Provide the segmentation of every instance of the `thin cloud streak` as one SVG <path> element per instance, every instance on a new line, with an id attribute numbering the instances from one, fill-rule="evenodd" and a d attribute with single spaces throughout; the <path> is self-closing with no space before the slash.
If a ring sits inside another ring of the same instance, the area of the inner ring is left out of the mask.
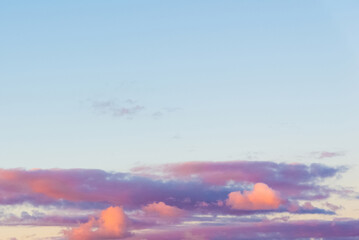
<path id="1" fill-rule="evenodd" d="M 153 233 L 135 235 L 128 239 L 135 240 L 143 239 L 150 240 L 166 240 L 164 239 L 178 240 L 189 239 L 185 236 L 192 236 L 192 239 L 221 240 L 233 240 L 246 239 L 250 240 L 259 239 L 308 239 L 312 238 L 339 239 L 358 239 L 359 235 L 359 227 L 355 227 L 359 225 L 359 220 L 346 220 L 342 221 L 338 220 L 334 221 L 319 221 L 310 220 L 306 221 L 276 222 L 263 222 L 247 224 L 242 224 L 223 226 L 206 226 L 174 228 L 164 231 L 160 231 Z"/>
<path id="2" fill-rule="evenodd" d="M 141 105 L 135 104 L 135 102 L 131 100 L 127 100 L 125 104 L 121 105 L 119 104 L 115 101 L 111 100 L 106 100 L 108 101 L 96 101 L 92 103 L 92 106 L 95 111 L 102 114 L 107 114 L 111 115 L 115 117 L 131 117 L 137 114 L 145 109 L 145 107 Z"/>
<path id="3" fill-rule="evenodd" d="M 333 152 L 327 151 L 323 151 L 321 152 L 312 152 L 313 156 L 314 154 L 317 159 L 322 159 L 338 157 L 345 156 L 345 152 Z"/>

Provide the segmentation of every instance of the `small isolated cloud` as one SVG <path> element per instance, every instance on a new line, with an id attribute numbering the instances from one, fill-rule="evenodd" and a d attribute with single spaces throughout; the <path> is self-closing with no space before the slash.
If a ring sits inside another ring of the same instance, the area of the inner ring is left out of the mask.
<path id="1" fill-rule="evenodd" d="M 139 105 L 137 104 L 132 100 L 126 100 L 124 104 L 120 104 L 113 100 L 109 100 L 105 101 L 97 101 L 93 102 L 92 106 L 95 111 L 102 114 L 107 114 L 111 115 L 115 117 L 130 117 L 137 114 L 138 113 L 143 110 L 144 110 L 144 106 Z"/>
<path id="2" fill-rule="evenodd" d="M 256 183 L 252 191 L 244 191 L 242 194 L 240 191 L 236 192 L 232 192 L 228 195 L 228 199 L 226 201 L 226 205 L 231 207 L 232 209 L 243 210 L 269 210 L 276 209 L 281 205 L 281 200 L 277 193 L 273 189 L 269 188 L 266 184 L 262 183 Z"/>
<path id="3" fill-rule="evenodd" d="M 332 152 L 326 151 L 322 151 L 320 152 L 312 152 L 316 157 L 317 158 L 319 159 L 330 158 L 343 156 L 346 154 L 343 152 Z"/>
<path id="4" fill-rule="evenodd" d="M 163 113 L 160 111 L 155 111 L 157 112 L 153 112 L 152 115 L 154 118 L 159 118 L 163 116 Z"/>
<path id="5" fill-rule="evenodd" d="M 65 232 L 65 236 L 70 240 L 86 240 L 109 239 L 115 239 L 125 237 L 127 232 L 127 222 L 125 213 L 121 207 L 109 207 L 101 212 L 100 216 L 97 220 L 93 217 L 87 222 L 77 227 Z"/>
<path id="6" fill-rule="evenodd" d="M 327 202 L 325 204 L 326 208 L 327 207 L 331 210 L 335 212 L 336 211 L 343 208 L 344 207 L 340 206 Z"/>
<path id="7" fill-rule="evenodd" d="M 157 202 L 159 203 L 154 202 L 156 203 L 149 204 L 144 207 L 143 206 L 143 210 L 146 214 L 156 216 L 168 218 L 174 218 L 179 217 L 184 215 L 185 211 L 182 210 L 176 207 L 167 205 L 163 202 Z"/>
<path id="8" fill-rule="evenodd" d="M 112 99 L 107 100 L 99 100 L 91 101 L 91 106 L 94 111 L 99 114 L 110 115 L 114 117 L 125 117 L 130 119 L 135 116 L 141 113 L 148 117 L 152 117 L 155 119 L 159 119 L 166 115 L 176 111 L 180 110 L 180 108 L 170 108 L 152 109 L 148 109 L 142 105 L 137 103 L 137 101 L 130 99 L 120 101 Z"/>

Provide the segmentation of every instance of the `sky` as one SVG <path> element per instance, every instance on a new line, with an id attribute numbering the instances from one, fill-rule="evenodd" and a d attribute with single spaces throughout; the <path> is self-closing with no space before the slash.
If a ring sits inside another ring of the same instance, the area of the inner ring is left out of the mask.
<path id="1" fill-rule="evenodd" d="M 195 240 L 240 239 L 359 239 L 359 188 L 358 184 L 359 98 L 359 29 L 359 1 L 348 1 L 152 1 L 20 1 L 5 0 L 0 6 L 0 240 L 28 239 L 33 240 L 154 239 Z"/>

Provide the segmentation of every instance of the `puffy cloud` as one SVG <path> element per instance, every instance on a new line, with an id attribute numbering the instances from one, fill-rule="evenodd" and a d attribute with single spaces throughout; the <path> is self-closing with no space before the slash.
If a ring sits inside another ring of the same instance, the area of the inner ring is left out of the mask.
<path id="1" fill-rule="evenodd" d="M 149 204 L 144 207 L 143 206 L 143 211 L 147 214 L 157 216 L 168 218 L 174 218 L 179 217 L 184 215 L 185 213 L 184 211 L 176 207 L 167 205 L 163 202 L 157 202 L 159 203 L 154 202 L 156 203 Z"/>
<path id="2" fill-rule="evenodd" d="M 87 222 L 82 224 L 76 228 L 74 228 L 64 233 L 69 240 L 83 240 L 108 239 L 121 238 L 127 236 L 127 219 L 125 213 L 121 207 L 109 207 L 101 212 L 100 216 L 97 220 L 93 217 Z"/>
<path id="3" fill-rule="evenodd" d="M 227 205 L 234 209 L 243 210 L 267 210 L 276 209 L 281 205 L 281 200 L 279 196 L 273 189 L 269 188 L 266 184 L 262 183 L 256 183 L 252 191 L 244 191 L 243 194 L 239 191 L 235 192 L 231 192 L 228 196 L 228 198 L 226 201 L 226 205 Z"/>
<path id="4" fill-rule="evenodd" d="M 80 239 L 87 240 L 96 239 L 96 234 L 97 236 L 98 232 L 94 232 L 93 230 L 95 227 L 97 223 L 95 219 L 93 218 L 92 218 L 87 222 L 82 224 L 78 227 L 71 230 L 67 232 L 65 232 L 65 236 L 70 240 L 82 240 Z"/>

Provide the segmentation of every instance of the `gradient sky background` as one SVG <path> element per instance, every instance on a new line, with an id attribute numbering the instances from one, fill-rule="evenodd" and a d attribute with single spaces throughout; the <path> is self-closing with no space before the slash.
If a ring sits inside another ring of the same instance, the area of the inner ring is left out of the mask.
<path id="1" fill-rule="evenodd" d="M 2 168 L 86 168 L 125 172 L 137 166 L 195 161 L 225 161 L 244 160 L 310 164 L 316 162 L 332 166 L 344 165 L 350 168 L 341 178 L 332 182 L 358 191 L 359 123 L 359 44 L 359 1 L 1 1 L 0 6 L 0 156 Z M 342 216 L 359 216 L 358 209 L 353 202 L 348 200 L 348 206 Z M 346 204 L 340 198 L 338 204 Z"/>

